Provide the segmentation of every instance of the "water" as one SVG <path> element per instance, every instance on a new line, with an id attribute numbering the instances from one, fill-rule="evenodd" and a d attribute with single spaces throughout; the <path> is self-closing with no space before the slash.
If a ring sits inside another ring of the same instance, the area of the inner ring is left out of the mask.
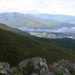
<path id="1" fill-rule="evenodd" d="M 32 32 L 71 32 L 75 31 L 75 29 L 68 28 L 66 27 L 60 28 L 56 30 L 50 29 L 52 30 L 47 29 L 49 30 L 45 29 L 34 29 L 28 28 L 18 27 L 14 27 L 12 28 L 17 28 L 23 31 Z"/>

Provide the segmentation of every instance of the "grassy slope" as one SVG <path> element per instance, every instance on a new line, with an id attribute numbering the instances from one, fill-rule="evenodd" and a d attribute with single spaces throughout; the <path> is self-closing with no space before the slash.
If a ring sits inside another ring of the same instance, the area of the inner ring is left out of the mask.
<path id="1" fill-rule="evenodd" d="M 12 67 L 13 66 L 17 66 L 19 62 L 25 59 L 33 57 L 40 56 L 46 58 L 46 59 L 48 63 L 49 64 L 53 62 L 54 61 L 58 61 L 60 59 L 66 59 L 70 60 L 75 61 L 74 57 L 75 59 L 75 51 L 73 51 L 62 48 L 55 46 L 54 45 L 43 42 L 37 41 L 33 39 L 22 36 L 8 31 L 0 29 L 0 61 L 5 61 L 10 63 Z"/>
<path id="2" fill-rule="evenodd" d="M 58 39 L 53 39 L 45 38 L 41 38 L 33 36 L 32 36 L 26 32 L 22 31 L 18 29 L 12 28 L 4 24 L 1 24 L 0 22 L 0 28 L 14 32 L 18 34 L 24 35 L 24 36 L 32 38 L 37 40 L 46 42 L 52 44 L 65 48 L 75 50 L 75 40 L 66 38 Z"/>
<path id="3" fill-rule="evenodd" d="M 74 26 L 74 25 L 66 23 L 57 22 L 53 21 L 49 21 L 37 18 L 31 16 L 25 15 L 25 16 L 11 19 L 4 22 L 2 23 L 9 25 L 10 26 L 23 27 L 31 28 L 35 28 L 48 29 L 56 29 L 61 28 L 67 26 L 65 27 L 70 27 Z"/>
<path id="4" fill-rule="evenodd" d="M 75 39 L 66 38 L 63 38 L 59 39 L 50 39 L 49 43 L 59 46 L 65 48 L 75 50 Z"/>
<path id="5" fill-rule="evenodd" d="M 17 33 L 18 34 L 24 35 L 27 36 L 32 36 L 30 34 L 24 31 L 18 30 L 20 29 L 12 28 L 4 24 L 0 23 L 0 28 L 6 30 Z"/>
<path id="6" fill-rule="evenodd" d="M 56 45 L 60 47 L 69 49 L 74 50 L 75 50 L 75 39 L 66 38 L 56 39 L 43 38 L 35 37 L 31 37 L 34 39 L 45 42 Z"/>

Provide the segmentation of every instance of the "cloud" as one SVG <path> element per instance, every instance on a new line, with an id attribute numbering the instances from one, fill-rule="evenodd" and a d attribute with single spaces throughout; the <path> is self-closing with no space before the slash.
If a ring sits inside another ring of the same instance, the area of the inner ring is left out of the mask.
<path id="1" fill-rule="evenodd" d="M 75 15 L 75 7 L 74 9 L 75 5 L 75 0 L 0 0 L 0 12 L 14 12 L 27 13 L 31 13 L 36 14 L 41 13 L 56 14 L 71 15 Z"/>
<path id="2" fill-rule="evenodd" d="M 40 2 L 44 0 L 6 0 L 8 1 L 4 0 L 0 2 L 0 13 L 1 11 L 4 12 L 4 11 L 8 12 L 6 11 L 10 12 L 14 11 L 12 12 L 16 11 L 14 12 L 20 12 L 29 13 L 30 10 L 33 10 L 30 12 L 36 11 L 36 9 L 40 6 L 42 6 L 38 3 L 42 3 Z M 4 8 L 5 8 L 5 9 L 4 10 Z"/>
<path id="3" fill-rule="evenodd" d="M 75 0 L 56 0 L 58 1 L 62 1 L 71 2 L 75 2 Z"/>

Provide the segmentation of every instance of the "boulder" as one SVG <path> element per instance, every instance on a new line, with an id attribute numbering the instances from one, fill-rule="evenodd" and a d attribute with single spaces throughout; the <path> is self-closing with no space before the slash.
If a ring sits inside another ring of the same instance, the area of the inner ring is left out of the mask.
<path id="1" fill-rule="evenodd" d="M 14 70 L 19 71 L 18 68 L 19 67 L 14 67 L 9 69 L 13 70 L 11 71 L 16 71 Z"/>
<path id="2" fill-rule="evenodd" d="M 48 69 L 48 65 L 46 64 L 46 60 L 44 58 L 40 57 L 37 57 L 29 59 L 22 61 L 19 65 L 19 70 L 23 72 L 23 75 L 56 75 L 54 74 L 49 72 Z"/>
<path id="3" fill-rule="evenodd" d="M 5 68 L 0 65 L 0 74 L 5 74 L 6 75 L 7 73 Z"/>
<path id="4" fill-rule="evenodd" d="M 4 62 L 0 62 L 0 74 L 3 75 L 14 75 L 14 73 L 9 69 L 10 67 L 9 63 Z"/>
<path id="5" fill-rule="evenodd" d="M 6 62 L 0 62 L 0 67 L 7 68 L 5 69 L 9 68 L 8 69 L 10 68 L 10 64 Z"/>
<path id="6" fill-rule="evenodd" d="M 56 63 L 55 61 L 52 65 L 52 68 L 53 72 L 61 72 L 66 74 L 67 72 L 69 74 L 70 69 L 71 70 L 75 71 L 75 62 L 67 60 L 61 59 L 63 60 L 60 60 Z"/>
<path id="7" fill-rule="evenodd" d="M 23 60 L 23 61 L 19 63 L 18 68 L 20 72 L 23 72 L 23 70 L 26 66 L 29 60 L 30 59 L 25 59 L 27 60 Z"/>
<path id="8" fill-rule="evenodd" d="M 62 75 L 70 75 L 70 73 L 65 73 Z"/>
<path id="9" fill-rule="evenodd" d="M 6 69 L 7 74 L 5 75 L 14 75 L 13 71 L 9 69 Z"/>
<path id="10" fill-rule="evenodd" d="M 46 71 L 40 74 L 41 75 L 56 75 L 54 73 L 50 73 L 49 71 Z"/>
<path id="11" fill-rule="evenodd" d="M 61 66 L 56 66 L 58 67 L 54 67 L 52 68 L 53 72 L 65 73 L 69 73 L 69 69 L 68 71 L 65 67 Z"/>
<path id="12" fill-rule="evenodd" d="M 40 75 L 36 73 L 32 73 L 34 74 L 29 74 L 32 75 Z"/>

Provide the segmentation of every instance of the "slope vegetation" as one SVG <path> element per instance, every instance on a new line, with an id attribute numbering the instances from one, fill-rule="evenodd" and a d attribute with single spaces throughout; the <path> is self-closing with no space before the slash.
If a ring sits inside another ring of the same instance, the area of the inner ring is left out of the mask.
<path id="1" fill-rule="evenodd" d="M 4 24 L 0 23 L 0 28 L 6 30 L 17 33 L 18 34 L 19 34 L 27 36 L 32 36 L 30 34 L 24 31 L 14 28 L 12 28 Z"/>
<path id="2" fill-rule="evenodd" d="M 68 49 L 75 50 L 75 39 L 66 38 L 56 39 L 44 38 L 40 37 L 42 38 L 38 37 L 31 37 L 31 38 L 41 41 L 45 42 L 56 45 L 57 46 Z"/>
<path id="3" fill-rule="evenodd" d="M 58 61 L 60 59 L 66 59 L 70 60 L 75 61 L 74 57 L 75 59 L 75 51 L 68 50 L 63 48 L 57 47 L 59 46 L 54 46 L 54 45 L 43 42 L 38 41 L 33 39 L 22 36 L 23 35 L 16 34 L 12 32 L 7 31 L 2 29 L 0 29 L 0 61 L 3 61 L 8 62 L 12 65 L 10 66 L 17 66 L 19 62 L 25 59 L 38 56 L 43 57 L 47 60 L 48 64 L 52 63 L 54 61 Z"/>
<path id="4" fill-rule="evenodd" d="M 24 31 L 18 30 L 20 29 L 12 28 L 4 24 L 1 24 L 0 22 L 0 28 L 6 30 L 17 33 L 18 34 L 28 37 L 41 41 L 45 42 L 59 46 L 63 48 L 65 48 L 75 50 L 75 40 L 74 39 L 64 38 L 60 39 L 56 39 L 42 38 L 38 37 L 30 35 L 30 34 Z"/>

